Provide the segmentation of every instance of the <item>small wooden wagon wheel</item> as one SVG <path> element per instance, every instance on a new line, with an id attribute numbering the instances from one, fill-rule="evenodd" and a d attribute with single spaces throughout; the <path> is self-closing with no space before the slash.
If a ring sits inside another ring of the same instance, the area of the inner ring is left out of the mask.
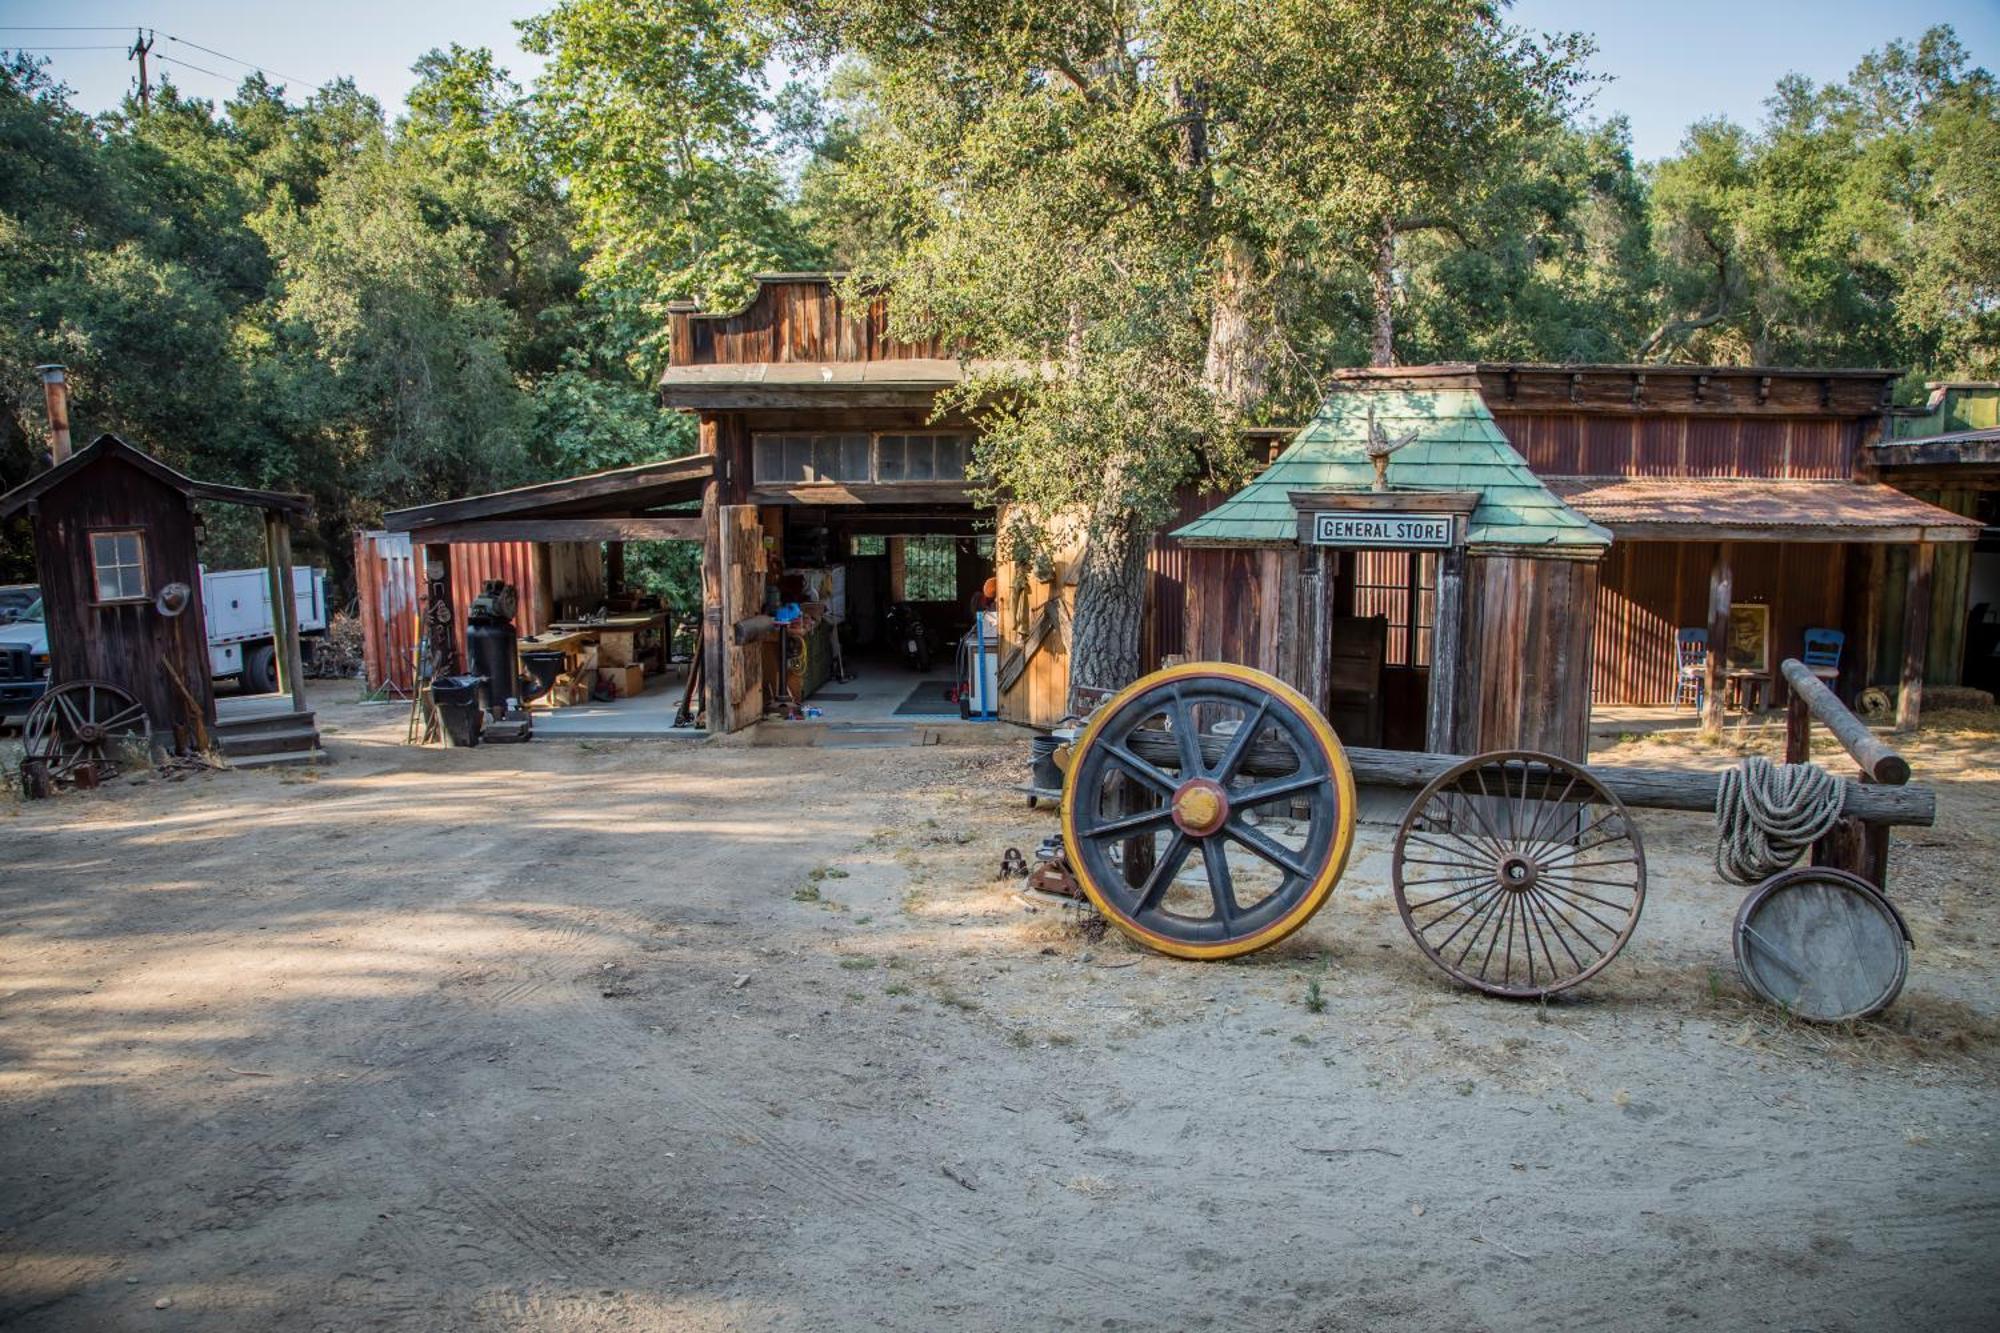
<path id="1" fill-rule="evenodd" d="M 1753 992 L 1797 1017 L 1823 1023 L 1867 1018 L 1887 1008 L 1900 993 L 1907 976 L 1910 941 L 1907 927 L 1893 905 L 1869 882 L 1849 873 L 1820 866 L 1787 871 L 1765 881 L 1745 898 L 1734 925 L 1733 948 L 1740 974 Z"/>
<path id="2" fill-rule="evenodd" d="M 1276 679 L 1247 667 L 1189 662 L 1144 677 L 1101 705 L 1073 746 L 1063 797 L 1064 846 L 1081 887 L 1102 913 L 1134 939 L 1173 956 L 1200 959 L 1235 957 L 1269 945 L 1297 929 L 1323 905 L 1344 867 L 1353 839 L 1356 794 L 1346 756 L 1330 727 L 1304 698 Z"/>
<path id="3" fill-rule="evenodd" d="M 82 764 L 113 768 L 120 753 L 132 746 L 143 752 L 150 750 L 150 722 L 143 706 L 122 688 L 100 680 L 72 681 L 51 689 L 29 712 L 23 727 L 24 751 L 28 757 L 45 761 L 52 778 L 68 779 Z"/>
<path id="4" fill-rule="evenodd" d="M 1630 938 L 1644 902 L 1645 868 L 1642 844 L 1622 802 L 1584 768 L 1556 756 L 1520 751 L 1476 755 L 1441 774 L 1421 791 L 1402 822 L 1394 847 L 1393 882 L 1398 909 L 1413 938 L 1431 960 L 1459 981 L 1495 996 L 1544 997 L 1584 982 L 1608 964 Z"/>

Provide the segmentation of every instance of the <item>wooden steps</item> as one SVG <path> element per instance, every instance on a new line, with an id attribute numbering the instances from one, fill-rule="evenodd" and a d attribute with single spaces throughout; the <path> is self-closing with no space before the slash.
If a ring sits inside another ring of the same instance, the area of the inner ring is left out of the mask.
<path id="1" fill-rule="evenodd" d="M 218 721 L 215 728 L 216 743 L 232 767 L 243 768 L 324 761 L 326 755 L 320 747 L 314 712 L 293 712 L 286 703 L 255 696 L 250 699 L 218 700 Z"/>

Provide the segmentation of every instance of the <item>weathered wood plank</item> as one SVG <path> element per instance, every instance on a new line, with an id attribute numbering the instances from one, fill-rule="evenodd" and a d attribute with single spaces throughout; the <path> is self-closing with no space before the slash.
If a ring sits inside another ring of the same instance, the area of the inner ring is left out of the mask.
<path id="1" fill-rule="evenodd" d="M 661 540 L 705 540 L 704 522 L 697 512 L 683 516 L 570 519 L 492 519 L 443 524 L 413 531 L 412 539 L 418 543 L 507 541 L 620 543 L 626 541 Z"/>
<path id="2" fill-rule="evenodd" d="M 1634 807 L 1707 813 L 1714 809 L 1720 773 L 1688 770 L 1599 766 L 1589 768 L 1619 799 Z M 1357 784 L 1415 790 L 1463 760 L 1463 756 L 1357 747 L 1344 747 Z M 1845 780 L 1847 814 L 1859 820 L 1888 825 L 1930 826 L 1935 820 L 1935 794 L 1929 787 L 1880 785 Z M 1243 772 L 1255 776 L 1279 775 L 1296 770 L 1296 756 L 1283 742 L 1254 743 L 1244 761 Z M 1141 731 L 1131 738 L 1129 749 L 1153 763 L 1178 763 L 1177 743 L 1165 731 Z M 1204 736 L 1202 742 L 1203 757 L 1211 763 L 1221 760 L 1228 738 Z"/>

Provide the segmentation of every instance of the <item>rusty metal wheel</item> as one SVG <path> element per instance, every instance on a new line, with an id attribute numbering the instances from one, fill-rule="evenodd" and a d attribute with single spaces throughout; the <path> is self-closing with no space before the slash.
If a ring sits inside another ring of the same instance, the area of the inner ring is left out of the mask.
<path id="1" fill-rule="evenodd" d="M 1415 798 L 1397 835 L 1393 861 L 1394 893 L 1404 923 L 1425 955 L 1454 978 L 1488 994 L 1517 998 L 1540 998 L 1580 984 L 1602 970 L 1630 939 L 1644 901 L 1645 867 L 1642 843 L 1623 803 L 1583 767 L 1556 756 L 1516 750 L 1474 756 L 1439 775 Z"/>
<path id="2" fill-rule="evenodd" d="M 143 706 L 119 686 L 96 680 L 80 680 L 54 687 L 30 710 L 23 727 L 24 752 L 29 758 L 44 761 L 52 778 L 68 781 L 86 763 L 103 776 L 132 752 L 145 757 L 150 751 L 151 724 Z"/>
<path id="3" fill-rule="evenodd" d="M 1098 708 L 1073 747 L 1063 794 L 1064 847 L 1084 892 L 1105 916 L 1137 941 L 1171 955 L 1205 960 L 1238 956 L 1269 945 L 1300 927 L 1326 901 L 1344 866 L 1354 837 L 1355 794 L 1347 758 L 1332 730 L 1304 698 L 1271 676 L 1229 663 L 1189 663 L 1159 671 L 1131 685 Z"/>

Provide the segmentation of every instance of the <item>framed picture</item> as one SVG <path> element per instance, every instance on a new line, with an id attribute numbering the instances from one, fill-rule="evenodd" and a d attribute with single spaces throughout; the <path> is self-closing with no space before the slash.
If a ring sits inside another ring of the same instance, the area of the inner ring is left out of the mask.
<path id="1" fill-rule="evenodd" d="M 1769 673 L 1769 608 L 1767 604 L 1733 603 L 1730 608 L 1725 663 L 1727 669 Z"/>

